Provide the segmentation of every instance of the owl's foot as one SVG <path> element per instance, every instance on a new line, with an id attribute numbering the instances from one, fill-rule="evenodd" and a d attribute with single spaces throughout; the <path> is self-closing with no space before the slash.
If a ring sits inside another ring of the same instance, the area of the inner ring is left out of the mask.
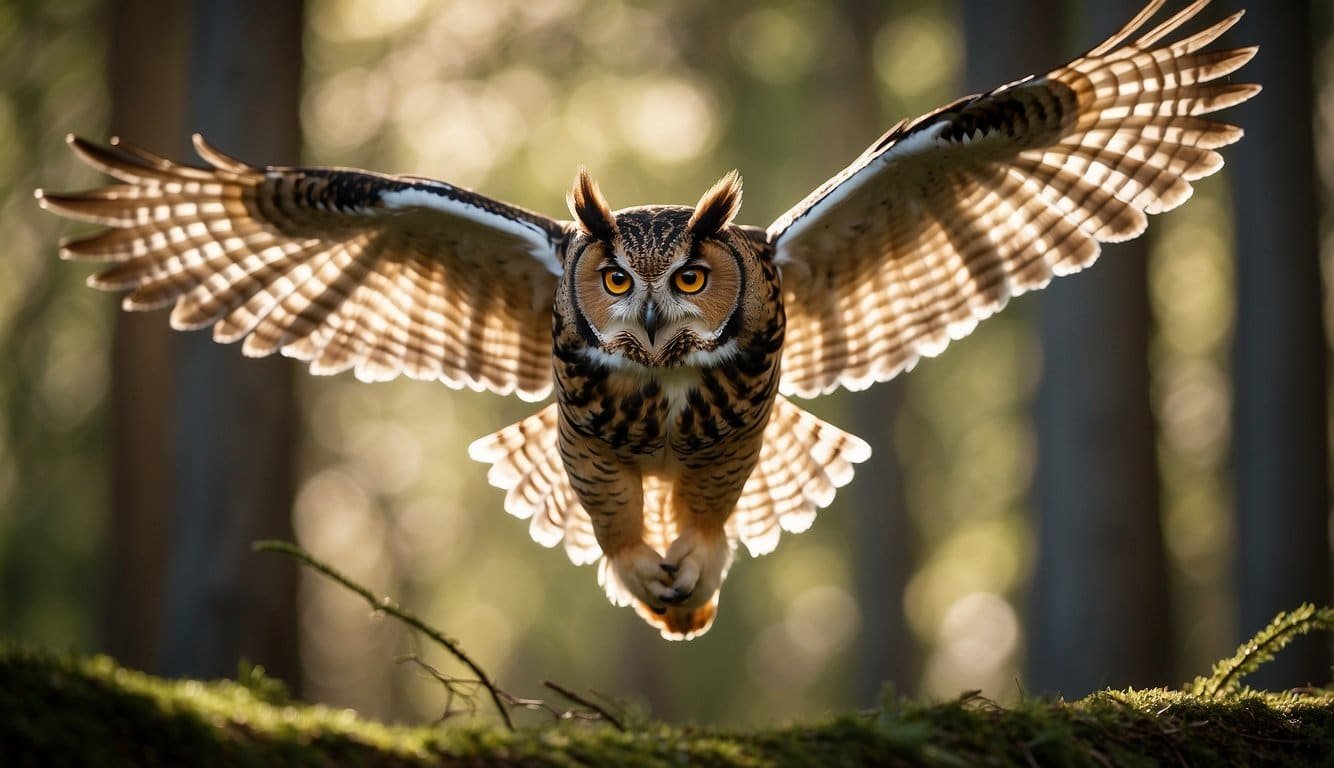
<path id="1" fill-rule="evenodd" d="M 626 547 L 605 556 L 599 567 L 599 579 L 613 605 L 631 605 L 643 619 L 660 630 L 663 637 L 670 640 L 684 640 L 699 636 L 709 629 L 717 612 L 718 590 L 731 559 L 731 548 L 724 534 L 712 537 L 691 531 L 674 543 L 666 560 L 655 550 L 641 542 Z"/>
<path id="2" fill-rule="evenodd" d="M 671 587 L 666 600 L 672 605 L 687 608 L 695 608 L 709 604 L 721 585 L 731 561 L 732 548 L 723 530 L 707 531 L 696 528 L 688 528 L 673 542 L 659 567 L 660 572 L 668 578 Z"/>
<path id="3" fill-rule="evenodd" d="M 626 547 L 608 556 L 610 575 L 622 591 L 641 602 L 660 615 L 665 612 L 668 606 L 679 601 L 671 576 L 664 572 L 661 566 L 663 562 L 662 555 L 641 541 Z M 613 591 L 608 589 L 609 596 L 619 604 L 625 604 L 614 596 Z"/>

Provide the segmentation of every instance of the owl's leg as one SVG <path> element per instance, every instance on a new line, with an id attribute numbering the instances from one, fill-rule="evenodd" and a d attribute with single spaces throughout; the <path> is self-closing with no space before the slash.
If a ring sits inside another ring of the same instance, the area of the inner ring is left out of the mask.
<path id="1" fill-rule="evenodd" d="M 643 509 L 644 500 L 641 474 L 636 467 L 592 461 L 574 484 L 576 491 L 593 524 L 595 535 L 607 561 L 607 570 L 602 576 L 609 598 L 617 605 L 628 605 L 630 597 L 643 603 L 654 613 L 661 614 L 675 597 L 671 576 L 662 569 L 663 555 L 644 542 Z"/>
<path id="2" fill-rule="evenodd" d="M 640 602 L 653 614 L 662 615 L 672 594 L 671 578 L 661 570 L 662 554 L 644 542 L 644 499 L 643 476 L 638 466 L 609 452 L 605 443 L 569 426 L 562 412 L 558 442 L 567 478 L 580 504 L 588 514 L 599 546 L 605 557 L 598 576 L 612 604 L 622 606 Z"/>
<path id="3" fill-rule="evenodd" d="M 673 496 L 673 508 L 680 534 L 670 546 L 661 567 L 671 578 L 671 603 L 684 608 L 695 608 L 711 603 L 722 584 L 732 560 L 733 547 L 727 536 L 725 527 L 753 463 L 749 461 L 747 466 L 736 466 L 733 472 L 719 473 L 720 465 L 711 463 L 697 469 L 687 469 L 676 479 Z M 719 483 L 720 473 L 735 478 L 733 483 Z"/>

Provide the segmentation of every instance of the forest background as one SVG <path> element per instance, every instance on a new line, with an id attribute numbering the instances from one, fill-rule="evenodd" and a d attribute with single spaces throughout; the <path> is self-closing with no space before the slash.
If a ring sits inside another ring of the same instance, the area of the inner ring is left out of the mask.
<path id="1" fill-rule="evenodd" d="M 415 381 L 365 386 L 348 376 L 311 378 L 290 360 L 251 361 L 199 334 L 171 334 L 162 315 L 125 316 L 112 298 L 82 287 L 88 269 L 56 260 L 58 237 L 83 230 L 38 211 L 31 190 L 84 188 L 100 181 L 65 148 L 63 135 L 116 136 L 182 160 L 192 131 L 250 163 L 341 165 L 436 177 L 558 217 L 576 167 L 591 168 L 614 206 L 690 202 L 735 166 L 747 180 L 742 222 L 767 225 L 899 119 L 1066 61 L 1112 32 L 1140 7 L 1136 0 L 625 2 L 618 0 L 311 0 L 305 3 L 138 0 L 0 0 L 0 497 L 0 639 L 32 645 L 108 652 L 127 665 L 172 675 L 233 676 L 240 658 L 263 665 L 307 698 L 394 720 L 428 721 L 446 706 L 438 684 L 395 658 L 417 648 L 396 624 L 372 619 L 358 600 L 274 555 L 250 552 L 253 539 L 286 536 L 457 636 L 512 691 L 549 679 L 638 702 L 670 722 L 767 723 L 871 704 L 886 681 L 899 692 L 943 699 L 974 688 L 1002 702 L 1044 691 L 1074 697 L 1105 686 L 1174 684 L 1201 673 L 1281 610 L 1330 599 L 1328 341 L 1329 192 L 1334 176 L 1334 5 L 1321 2 L 1256 3 L 1224 43 L 1263 47 L 1237 78 L 1264 83 L 1262 95 L 1222 116 L 1248 131 L 1185 207 L 1152 220 L 1146 239 L 1107 249 L 1096 267 L 1013 305 L 943 354 L 888 385 L 813 402 L 818 414 L 872 441 L 877 454 L 806 534 L 785 537 L 775 553 L 733 568 L 716 627 L 699 641 L 672 645 L 602 597 L 593 573 L 533 544 L 465 450 L 469 441 L 525 415 L 525 404 Z M 1254 683 L 1272 687 L 1328 680 L 1329 642 L 1310 637 L 1260 673 Z M 1203 15 L 1213 21 L 1240 4 L 1218 2 Z"/>

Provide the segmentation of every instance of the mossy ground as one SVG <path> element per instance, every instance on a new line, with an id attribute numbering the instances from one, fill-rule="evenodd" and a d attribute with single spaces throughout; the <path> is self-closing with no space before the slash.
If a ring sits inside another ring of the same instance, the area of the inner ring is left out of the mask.
<path id="1" fill-rule="evenodd" d="M 838 716 L 821 723 L 742 731 L 641 724 L 622 732 L 604 724 L 561 723 L 510 732 L 499 727 L 400 727 L 365 721 L 349 711 L 286 703 L 262 683 L 168 681 L 122 668 L 106 657 L 80 658 L 11 649 L 0 651 L 0 765 L 365 766 L 488 765 L 743 766 L 882 765 L 975 766 L 1334 765 L 1334 690 L 1264 693 L 1244 690 L 1219 698 L 1161 689 L 1099 693 L 1077 702 L 1031 700 L 1007 709 L 975 697 L 932 705 L 896 700 L 873 712 Z"/>

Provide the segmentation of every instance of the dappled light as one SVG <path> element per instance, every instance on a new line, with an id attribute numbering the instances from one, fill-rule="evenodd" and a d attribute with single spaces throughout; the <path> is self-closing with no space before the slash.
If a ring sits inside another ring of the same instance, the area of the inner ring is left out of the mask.
<path id="1" fill-rule="evenodd" d="M 1021 701 L 1033 630 L 1027 622 L 1037 554 L 1038 434 L 1033 422 L 1045 362 L 1035 327 L 1039 299 L 1025 295 L 936 358 L 923 358 L 903 380 L 895 421 L 852 423 L 853 392 L 821 400 L 812 410 L 851 433 L 890 435 L 901 475 L 914 561 L 905 587 L 887 595 L 860 584 L 855 556 L 859 513 L 846 492 L 818 514 L 811 532 L 783 534 L 775 552 L 755 559 L 739 551 L 714 629 L 690 643 L 667 643 L 630 613 L 607 603 L 594 566 L 573 567 L 561 546 L 546 550 L 529 539 L 529 522 L 505 514 L 505 492 L 487 484 L 487 465 L 468 458 L 469 443 L 533 412 L 532 404 L 413 380 L 368 385 L 347 374 L 299 379 L 299 432 L 293 526 L 298 545 L 457 638 L 511 691 L 533 693 L 544 679 L 604 695 L 677 724 L 776 724 L 866 706 L 856 677 L 868 666 L 861 640 L 884 609 L 917 647 L 914 677 L 894 682 L 898 693 L 945 701 L 973 689 L 1004 705 Z M 879 6 L 810 1 L 647 3 L 622 0 L 308 0 L 302 46 L 301 157 L 245 158 L 246 162 L 344 166 L 436 178 L 563 220 L 571 181 L 581 165 L 591 170 L 614 209 L 650 203 L 692 204 L 723 173 L 737 167 L 747 184 L 739 222 L 764 226 L 862 151 L 885 127 L 963 96 L 965 3 L 897 2 Z M 29 644 L 95 650 L 105 645 L 99 575 L 107 569 L 111 492 L 107 435 L 113 320 L 119 300 L 82 287 L 90 269 L 57 263 L 58 237 L 88 230 L 37 212 L 32 189 L 87 189 L 98 177 L 71 159 L 61 138 L 67 131 L 102 138 L 109 124 L 103 1 L 0 2 L 0 227 L 6 234 L 0 266 L 0 632 Z M 1197 184 L 1192 201 L 1150 223 L 1151 393 L 1174 632 L 1171 667 L 1183 681 L 1235 647 L 1232 349 L 1236 287 L 1230 180 L 1226 172 Z M 454 675 L 453 662 L 333 583 L 303 573 L 298 612 L 302 698 L 397 722 L 431 722 L 451 711 L 451 693 L 408 653 Z M 1321 54 L 1321 168 L 1327 190 L 1334 185 L 1334 46 Z M 1334 236 L 1326 220 L 1322 250 L 1327 275 L 1334 262 Z M 1098 268 L 1071 279 L 1098 281 Z"/>
<path id="2" fill-rule="evenodd" d="M 1017 613 L 1007 600 L 997 595 L 983 592 L 972 592 L 952 602 L 939 623 L 939 644 L 926 663 L 923 686 L 924 692 L 942 699 L 966 690 L 980 689 L 989 692 L 998 701 L 1018 701 L 1017 679 L 1011 675 L 1020 646 L 1021 634 Z"/>
<path id="3" fill-rule="evenodd" d="M 913 15 L 905 15 L 881 28 L 875 39 L 874 60 L 883 87 L 909 103 L 933 98 L 943 90 L 956 84 L 962 65 L 962 42 L 951 18 L 927 12 Z"/>
<path id="4" fill-rule="evenodd" d="M 763 80 L 777 84 L 788 83 L 809 73 L 817 54 L 817 34 L 812 27 L 828 23 L 826 15 L 821 12 L 822 6 L 811 3 L 784 6 L 760 7 L 749 12 L 738 20 L 731 30 L 730 41 L 735 57 L 748 73 Z"/>
<path id="5" fill-rule="evenodd" d="M 1176 630 L 1186 643 L 1182 658 L 1209 658 L 1225 652 L 1229 639 L 1224 629 L 1234 618 L 1220 597 L 1232 575 L 1229 565 L 1234 544 L 1230 494 L 1226 475 L 1232 404 L 1227 365 L 1233 311 L 1230 231 L 1221 224 L 1229 219 L 1219 184 L 1202 184 L 1193 200 L 1165 222 L 1150 261 L 1150 299 L 1158 324 L 1151 361 L 1153 403 L 1160 430 L 1159 461 L 1164 489 L 1163 522 L 1164 540 L 1179 594 L 1188 596 L 1176 618 Z"/>
<path id="6" fill-rule="evenodd" d="M 34 215 L 32 189 L 38 186 L 74 188 L 94 182 L 96 175 L 70 161 L 60 137 L 69 130 L 101 132 L 107 121 L 103 74 L 104 41 L 97 26 L 97 3 L 66 0 L 52 3 L 0 3 L 0 129 L 0 227 L 5 233 L 0 255 L 0 415 L 0 634 L 57 647 L 92 643 L 102 609 L 96 576 L 106 538 L 106 468 L 102 444 L 109 347 L 108 302 L 82 288 L 83 276 L 62 269 L 54 257 L 57 238 L 70 231 L 45 217 Z"/>

